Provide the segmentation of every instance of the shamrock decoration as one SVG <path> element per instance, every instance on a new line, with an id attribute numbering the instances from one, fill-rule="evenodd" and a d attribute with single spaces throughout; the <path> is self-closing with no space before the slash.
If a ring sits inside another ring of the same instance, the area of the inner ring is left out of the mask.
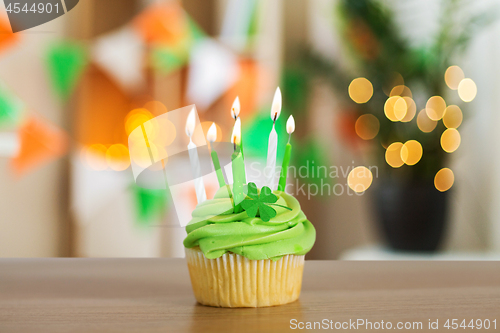
<path id="1" fill-rule="evenodd" d="M 269 187 L 265 186 L 261 189 L 260 195 L 259 195 L 257 187 L 255 183 L 248 183 L 248 192 L 247 197 L 241 203 L 241 207 L 247 212 L 248 216 L 253 217 L 259 215 L 262 220 L 268 222 L 272 218 L 276 216 L 277 214 L 274 208 L 270 207 L 272 205 L 277 206 L 291 210 L 289 207 L 282 206 L 274 203 L 278 200 L 278 197 L 272 193 L 272 191 Z"/>

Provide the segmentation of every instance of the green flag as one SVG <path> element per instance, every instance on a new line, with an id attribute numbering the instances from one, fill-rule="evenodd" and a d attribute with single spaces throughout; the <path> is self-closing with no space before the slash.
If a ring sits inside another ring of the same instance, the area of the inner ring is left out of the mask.
<path id="1" fill-rule="evenodd" d="M 167 190 L 161 189 L 148 189 L 142 188 L 134 184 L 133 188 L 135 192 L 137 221 L 139 224 L 146 225 L 153 223 L 155 219 L 159 217 L 166 211 L 168 199 Z"/>
<path id="2" fill-rule="evenodd" d="M 73 91 L 79 80 L 88 62 L 86 48 L 78 43 L 66 41 L 51 45 L 46 56 L 47 65 L 50 77 L 55 91 L 63 100 L 67 100 Z"/>
<path id="3" fill-rule="evenodd" d="M 23 102 L 7 88 L 4 84 L 0 82 L 0 128 L 15 127 L 20 124 L 22 118 L 22 114 L 25 107 Z"/>

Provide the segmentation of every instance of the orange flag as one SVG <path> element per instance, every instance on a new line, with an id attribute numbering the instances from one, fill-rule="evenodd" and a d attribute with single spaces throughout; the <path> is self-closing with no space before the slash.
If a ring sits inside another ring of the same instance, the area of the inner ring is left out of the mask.
<path id="1" fill-rule="evenodd" d="M 9 23 L 5 20 L 0 18 L 0 52 L 14 44 L 18 41 L 18 34 L 13 33 Z"/>
<path id="2" fill-rule="evenodd" d="M 250 59 L 240 59 L 240 75 L 238 80 L 227 92 L 224 97 L 226 111 L 230 109 L 236 96 L 239 96 L 241 107 L 240 117 L 244 118 L 248 117 L 256 111 L 259 92 L 257 88 L 259 85 L 259 75 L 266 74 L 261 69 L 258 63 Z"/>
<path id="3" fill-rule="evenodd" d="M 176 1 L 172 1 L 162 4 L 156 4 L 149 7 L 139 15 L 134 21 L 134 26 L 142 36 L 148 43 L 155 43 L 173 45 L 177 44 L 179 40 L 187 37 L 189 32 L 189 27 L 186 14 L 180 5 Z"/>
<path id="4" fill-rule="evenodd" d="M 18 155 L 11 160 L 11 165 L 15 173 L 20 176 L 37 167 L 61 156 L 65 154 L 68 148 L 68 138 L 66 133 L 60 129 L 35 116 L 29 116 L 19 129 L 19 134 L 21 145 Z"/>

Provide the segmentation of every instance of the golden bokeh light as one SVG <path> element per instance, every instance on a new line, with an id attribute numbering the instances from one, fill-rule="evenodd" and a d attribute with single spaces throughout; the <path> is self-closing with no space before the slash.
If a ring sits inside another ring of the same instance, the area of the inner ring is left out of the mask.
<path id="1" fill-rule="evenodd" d="M 475 83 L 472 79 L 468 78 L 461 80 L 458 86 L 458 94 L 461 99 L 465 102 L 470 102 L 476 97 L 477 91 L 477 87 Z"/>
<path id="2" fill-rule="evenodd" d="M 165 164 L 168 160 L 167 152 L 164 147 L 151 144 L 148 148 L 145 144 L 143 145 L 137 144 L 130 147 L 130 156 L 133 162 L 137 165 L 142 168 L 149 168 L 152 170 L 157 170 L 161 169 L 161 164 L 155 163 L 162 160 Z"/>
<path id="3" fill-rule="evenodd" d="M 412 97 L 412 93 L 408 86 L 402 85 L 397 85 L 399 86 L 395 86 L 391 91 L 389 95 L 392 97 L 395 96 L 408 97 Z"/>
<path id="4" fill-rule="evenodd" d="M 443 168 L 436 173 L 434 180 L 434 184 L 437 190 L 441 191 L 439 192 L 444 192 L 448 190 L 453 186 L 454 182 L 454 174 L 452 170 L 448 168 Z"/>
<path id="5" fill-rule="evenodd" d="M 357 134 L 361 139 L 366 140 L 370 140 L 376 137 L 379 131 L 380 127 L 380 123 L 377 117 L 371 114 L 365 114 L 360 116 L 357 120 L 355 124 L 355 130 Z"/>
<path id="6" fill-rule="evenodd" d="M 401 150 L 403 146 L 404 145 L 400 142 L 393 142 L 386 150 L 385 157 L 386 161 L 390 166 L 394 168 L 398 168 L 402 166 L 404 162 L 401 157 Z"/>
<path id="7" fill-rule="evenodd" d="M 157 146 L 167 147 L 174 141 L 177 135 L 175 125 L 169 120 L 165 117 L 158 117 L 153 119 L 149 122 L 145 124 L 145 128 L 149 141 Z"/>
<path id="8" fill-rule="evenodd" d="M 433 131 L 437 125 L 437 122 L 429 118 L 425 109 L 424 109 L 419 112 L 419 113 L 417 117 L 417 125 L 420 130 L 425 133 L 429 133 Z"/>
<path id="9" fill-rule="evenodd" d="M 460 134 L 457 130 L 453 128 L 448 128 L 450 129 L 445 130 L 441 136 L 441 141 L 440 139 L 442 149 L 447 152 L 450 153 L 454 152 L 459 147 L 461 142 L 461 138 Z"/>
<path id="10" fill-rule="evenodd" d="M 348 88 L 348 92 L 351 99 L 358 104 L 362 104 L 368 102 L 371 98 L 373 94 L 373 87 L 370 81 L 365 78 L 361 77 L 353 80 L 350 84 Z"/>
<path id="11" fill-rule="evenodd" d="M 139 108 L 141 109 L 135 109 L 129 112 L 125 119 L 125 130 L 127 135 L 131 135 L 130 134 L 134 129 L 153 118 L 153 116 L 151 112 L 144 108 Z"/>
<path id="12" fill-rule="evenodd" d="M 458 128 L 461 124 L 463 119 L 463 115 L 461 109 L 456 105 L 451 105 L 446 108 L 446 109 L 445 113 L 443 117 L 443 124 L 448 128 Z"/>
<path id="13" fill-rule="evenodd" d="M 411 97 L 403 97 L 404 101 L 405 100 L 407 106 L 406 115 L 400 120 L 403 122 L 407 122 L 411 121 L 414 117 L 416 113 L 416 105 L 414 101 Z"/>
<path id="14" fill-rule="evenodd" d="M 402 161 L 408 165 L 414 165 L 418 163 L 422 157 L 423 151 L 422 145 L 417 141 L 415 140 L 410 140 L 405 143 L 401 149 L 401 157 Z"/>
<path id="15" fill-rule="evenodd" d="M 444 115 L 446 108 L 446 103 L 444 99 L 440 96 L 433 96 L 427 101 L 426 105 L 426 109 L 427 115 L 431 120 L 437 121 L 441 119 Z"/>
<path id="16" fill-rule="evenodd" d="M 364 192 L 369 188 L 372 183 L 373 179 L 373 175 L 371 171 L 367 168 L 363 166 L 359 166 L 350 171 L 347 181 L 349 187 L 354 191 L 358 193 Z"/>
<path id="17" fill-rule="evenodd" d="M 407 111 L 408 106 L 404 98 L 400 97 L 395 101 L 394 106 L 394 115 L 397 120 L 400 121 L 405 118 Z"/>
<path id="18" fill-rule="evenodd" d="M 449 66 L 445 73 L 445 81 L 448 87 L 453 90 L 457 90 L 460 82 L 464 79 L 464 73 L 460 67 L 458 66 Z"/>
<path id="19" fill-rule="evenodd" d="M 109 167 L 113 170 L 118 171 L 122 171 L 127 169 L 130 165 L 130 159 L 129 152 L 126 146 L 122 144 L 114 144 L 109 147 L 106 152 L 106 160 Z"/>
<path id="20" fill-rule="evenodd" d="M 405 101 L 402 97 L 398 96 L 392 96 L 387 99 L 384 105 L 384 112 L 387 118 L 392 121 L 396 122 L 400 120 L 396 117 L 395 110 L 396 101 L 401 100 Z"/>
<path id="21" fill-rule="evenodd" d="M 147 102 L 144 106 L 144 109 L 146 109 L 154 115 L 157 116 L 168 112 L 168 110 L 166 106 L 162 103 L 159 101 L 149 101 L 151 102 Z"/>
<path id="22" fill-rule="evenodd" d="M 108 166 L 106 162 L 106 155 L 107 147 L 102 144 L 94 144 L 85 149 L 85 160 L 90 167 L 95 170 L 105 170 Z"/>

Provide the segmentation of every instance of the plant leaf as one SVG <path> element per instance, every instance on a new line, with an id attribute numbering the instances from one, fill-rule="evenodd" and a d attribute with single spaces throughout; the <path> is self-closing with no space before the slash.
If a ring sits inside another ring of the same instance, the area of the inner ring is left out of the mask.
<path id="1" fill-rule="evenodd" d="M 269 220 L 277 215 L 277 212 L 271 207 L 264 204 L 260 204 L 259 207 L 260 217 L 263 221 L 268 222 Z"/>

